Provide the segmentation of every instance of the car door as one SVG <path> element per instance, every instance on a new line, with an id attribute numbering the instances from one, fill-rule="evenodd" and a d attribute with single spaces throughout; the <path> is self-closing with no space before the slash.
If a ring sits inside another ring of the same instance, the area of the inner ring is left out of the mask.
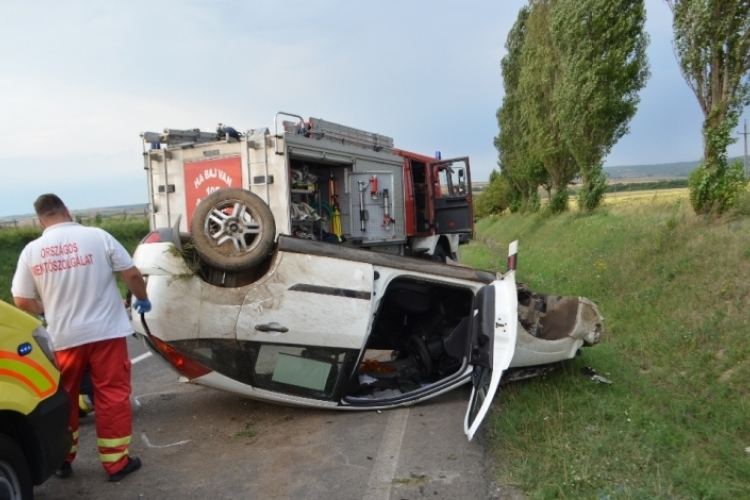
<path id="1" fill-rule="evenodd" d="M 431 218 L 433 222 L 436 233 L 441 234 L 473 233 L 473 211 L 469 161 L 468 157 L 433 162 L 429 165 L 433 185 L 431 189 L 433 213 Z"/>
<path id="2" fill-rule="evenodd" d="M 472 337 L 471 341 L 470 362 L 473 366 L 472 381 L 472 392 L 464 423 L 464 431 L 470 441 L 488 412 L 503 373 L 508 367 L 513 357 L 515 347 L 518 321 L 516 284 L 515 279 L 515 249 L 518 243 L 514 242 L 511 246 L 511 254 L 509 258 L 510 270 L 503 278 L 483 287 L 476 295 L 473 306 Z"/>
<path id="3" fill-rule="evenodd" d="M 256 286 L 249 288 L 237 321 L 237 340 L 244 341 L 359 350 L 364 343 L 371 320 L 373 273 L 372 264 L 297 252 L 279 252 L 279 263 L 270 278 Z"/>

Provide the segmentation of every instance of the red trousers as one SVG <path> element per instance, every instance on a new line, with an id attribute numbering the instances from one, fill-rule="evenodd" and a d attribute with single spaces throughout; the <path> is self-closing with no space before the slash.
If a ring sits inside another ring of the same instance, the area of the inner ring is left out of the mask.
<path id="1" fill-rule="evenodd" d="M 131 363 L 128 357 L 126 338 L 116 338 L 87 344 L 68 349 L 56 351 L 55 355 L 61 370 L 61 383 L 70 395 L 71 403 L 70 427 L 73 432 L 73 445 L 66 461 L 73 462 L 78 448 L 78 434 L 79 424 L 78 401 L 80 385 L 85 371 L 89 369 L 94 388 L 94 402 L 97 443 L 102 464 L 108 474 L 119 472 L 127 463 L 132 429 L 132 414 L 130 400 L 131 387 L 130 383 L 131 371 Z"/>

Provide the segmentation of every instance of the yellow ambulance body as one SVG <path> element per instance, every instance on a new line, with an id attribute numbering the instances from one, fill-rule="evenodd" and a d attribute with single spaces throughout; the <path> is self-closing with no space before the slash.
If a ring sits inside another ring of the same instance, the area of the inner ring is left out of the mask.
<path id="1" fill-rule="evenodd" d="M 72 441 L 69 429 L 70 403 L 68 395 L 60 384 L 60 374 L 54 362 L 49 336 L 39 320 L 0 300 L 0 498 L 25 500 L 33 498 L 33 485 L 41 484 L 61 465 L 70 449 Z"/>

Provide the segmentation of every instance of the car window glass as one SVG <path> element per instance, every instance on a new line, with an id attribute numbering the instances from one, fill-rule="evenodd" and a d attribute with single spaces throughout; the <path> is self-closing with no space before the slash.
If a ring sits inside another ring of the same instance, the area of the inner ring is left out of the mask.
<path id="1" fill-rule="evenodd" d="M 268 344 L 263 344 L 260 348 L 255 366 L 255 378 L 258 387 L 289 394 L 326 399 L 333 397 L 337 382 L 341 373 L 346 351 L 342 349 L 326 349 Z"/>

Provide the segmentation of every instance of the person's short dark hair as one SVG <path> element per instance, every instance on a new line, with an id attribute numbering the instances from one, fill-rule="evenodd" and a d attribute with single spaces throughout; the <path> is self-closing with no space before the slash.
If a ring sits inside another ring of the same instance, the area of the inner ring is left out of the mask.
<path id="1" fill-rule="evenodd" d="M 65 215 L 67 208 L 61 199 L 56 194 L 43 194 L 37 198 L 37 199 L 34 203 L 34 208 L 38 217 L 42 218 L 59 215 Z"/>

